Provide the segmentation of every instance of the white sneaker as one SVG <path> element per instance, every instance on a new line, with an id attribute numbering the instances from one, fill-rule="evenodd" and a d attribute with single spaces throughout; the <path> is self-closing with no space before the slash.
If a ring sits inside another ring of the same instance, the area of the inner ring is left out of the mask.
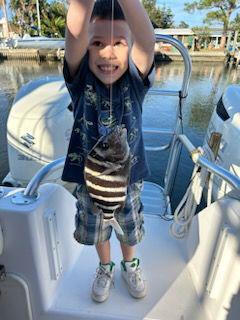
<path id="1" fill-rule="evenodd" d="M 131 262 L 127 262 L 121 261 L 121 271 L 123 279 L 126 281 L 129 293 L 135 298 L 142 298 L 146 296 L 147 290 L 145 281 L 143 279 L 142 272 L 139 266 L 140 260 L 136 258 L 134 258 Z"/>
<path id="2" fill-rule="evenodd" d="M 95 278 L 93 283 L 92 290 L 92 299 L 97 302 L 102 302 L 106 300 L 108 298 L 111 285 L 113 283 L 114 275 L 115 265 L 112 261 L 111 264 L 103 265 L 101 263 L 97 269 Z"/>

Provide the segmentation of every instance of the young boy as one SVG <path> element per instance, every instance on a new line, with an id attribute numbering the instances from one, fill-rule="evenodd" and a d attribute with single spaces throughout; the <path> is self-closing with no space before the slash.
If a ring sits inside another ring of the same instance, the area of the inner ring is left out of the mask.
<path id="1" fill-rule="evenodd" d="M 114 264 L 111 260 L 109 239 L 111 235 L 112 227 L 102 227 L 102 216 L 91 212 L 92 205 L 91 200 L 87 192 L 83 174 L 84 161 L 88 153 L 102 135 L 107 134 L 108 130 L 119 124 L 124 124 L 127 130 L 131 156 L 131 174 L 127 197 L 124 209 L 116 217 L 125 235 L 116 234 L 121 246 L 123 257 L 121 264 L 121 270 L 131 295 L 136 298 L 143 298 L 146 294 L 146 286 L 143 280 L 139 264 L 139 259 L 135 258 L 135 245 L 140 242 L 144 234 L 142 206 L 140 199 L 143 178 L 147 176 L 149 172 L 146 161 L 142 135 L 142 120 L 141 115 L 143 99 L 152 82 L 154 53 L 155 36 L 151 23 L 144 8 L 139 0 L 114 0 L 114 10 L 112 10 L 112 0 L 71 0 L 68 10 L 64 70 L 65 81 L 72 99 L 74 116 L 75 119 L 66 160 L 62 176 L 63 180 L 78 183 L 76 194 L 78 199 L 77 204 L 77 213 L 75 218 L 76 228 L 74 236 L 78 242 L 88 245 L 95 245 L 100 261 L 92 288 L 92 298 L 99 303 L 107 299 L 114 274 Z"/>

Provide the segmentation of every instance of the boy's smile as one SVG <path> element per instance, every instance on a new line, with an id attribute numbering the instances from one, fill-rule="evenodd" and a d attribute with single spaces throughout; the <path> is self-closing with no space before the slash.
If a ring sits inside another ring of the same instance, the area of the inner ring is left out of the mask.
<path id="1" fill-rule="evenodd" d="M 89 35 L 89 65 L 90 69 L 99 80 L 104 84 L 108 86 L 115 82 L 124 74 L 128 67 L 128 63 L 129 51 L 131 44 L 131 33 L 129 28 L 127 24 L 124 20 L 113 20 L 113 36 L 111 40 L 111 36 L 112 20 L 101 20 L 97 19 L 90 22 Z"/>

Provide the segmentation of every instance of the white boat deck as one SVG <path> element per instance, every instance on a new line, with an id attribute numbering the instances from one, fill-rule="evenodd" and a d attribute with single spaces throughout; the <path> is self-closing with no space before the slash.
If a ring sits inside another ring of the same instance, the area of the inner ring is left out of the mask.
<path id="1" fill-rule="evenodd" d="M 202 309 L 181 251 L 181 241 L 173 239 L 169 233 L 169 223 L 159 217 L 161 205 L 158 200 L 162 198 L 161 191 L 156 185 L 149 183 L 145 183 L 143 194 L 143 202 L 145 206 L 145 226 L 146 234 L 144 240 L 137 246 L 137 255 L 141 260 L 141 264 L 147 281 L 148 293 L 144 299 L 138 300 L 131 297 L 120 274 L 121 251 L 118 242 L 114 235 L 112 238 L 112 259 L 116 264 L 115 285 L 111 290 L 110 298 L 104 303 L 96 303 L 91 300 L 91 286 L 98 263 L 98 258 L 94 247 L 90 246 L 80 246 L 81 253 L 72 270 L 66 275 L 58 289 L 58 293 L 48 313 L 50 312 L 52 320 L 58 319 L 100 319 L 104 320 L 113 319 L 151 319 L 172 320 L 209 319 Z"/>

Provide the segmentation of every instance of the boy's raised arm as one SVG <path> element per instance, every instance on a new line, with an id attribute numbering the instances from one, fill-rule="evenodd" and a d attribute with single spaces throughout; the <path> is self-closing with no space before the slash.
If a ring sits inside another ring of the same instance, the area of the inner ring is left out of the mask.
<path id="1" fill-rule="evenodd" d="M 65 56 L 69 69 L 70 74 L 73 78 L 77 70 L 81 61 L 87 50 L 88 44 L 88 29 L 90 20 L 94 5 L 94 0 L 70 0 L 67 16 L 66 41 L 65 39 Z"/>
<path id="2" fill-rule="evenodd" d="M 118 0 L 119 3 L 122 9 L 133 36 L 133 45 L 132 49 L 131 54 L 132 59 L 138 69 L 141 73 L 144 78 L 148 73 L 152 65 L 154 57 L 155 34 L 150 20 L 147 14 L 145 9 L 140 1 L 141 0 Z"/>

